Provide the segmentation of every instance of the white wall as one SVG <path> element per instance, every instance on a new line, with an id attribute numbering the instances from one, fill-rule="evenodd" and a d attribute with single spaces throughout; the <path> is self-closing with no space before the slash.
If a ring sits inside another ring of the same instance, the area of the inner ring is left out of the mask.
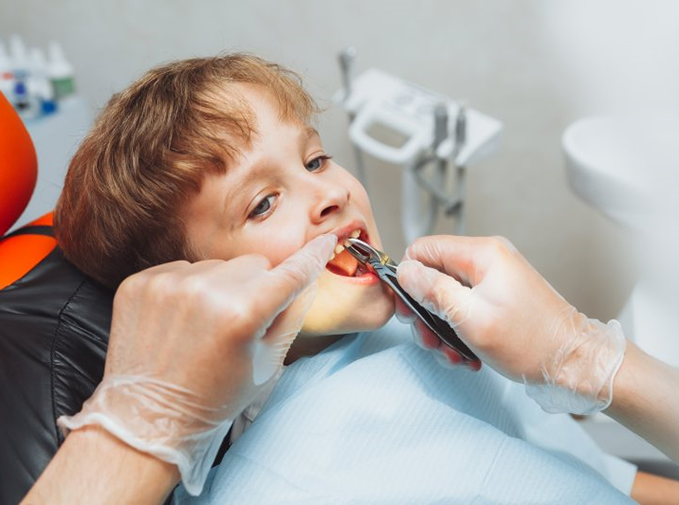
<path id="1" fill-rule="evenodd" d="M 469 104 L 502 120 L 506 129 L 502 154 L 472 169 L 468 179 L 469 200 L 468 227 L 469 234 L 508 236 L 559 291 L 589 315 L 601 318 L 615 317 L 631 287 L 630 274 L 622 265 L 625 237 L 594 210 L 577 201 L 566 185 L 559 137 L 566 126 L 580 116 L 621 106 L 631 96 L 676 99 L 677 75 L 676 9 L 671 1 L 535 0 L 438 1 L 358 0 L 335 1 L 307 0 L 266 1 L 182 0 L 20 0 L 0 3 L 0 38 L 17 32 L 32 46 L 57 38 L 76 67 L 79 91 L 96 107 L 152 65 L 168 60 L 223 51 L 246 50 L 288 65 L 304 74 L 313 94 L 330 106 L 329 97 L 341 85 L 335 54 L 349 44 L 359 48 L 358 71 L 372 65 L 454 97 L 466 98 Z M 395 168 L 372 163 L 369 190 L 387 249 L 396 257 L 404 250 L 399 226 L 391 216 L 398 216 L 397 197 L 400 193 Z M 343 113 L 332 106 L 319 123 L 327 149 L 349 168 L 353 162 Z M 663 86 L 655 73 L 661 69 L 671 79 Z M 439 233 L 450 229 L 441 224 Z"/>

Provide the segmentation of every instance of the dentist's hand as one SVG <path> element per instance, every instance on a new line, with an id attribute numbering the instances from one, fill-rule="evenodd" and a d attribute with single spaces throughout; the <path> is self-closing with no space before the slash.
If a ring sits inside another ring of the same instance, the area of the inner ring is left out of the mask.
<path id="1" fill-rule="evenodd" d="M 398 282 L 420 303 L 447 321 L 484 362 L 512 380 L 527 382 L 527 391 L 547 410 L 586 413 L 603 409 L 611 403 L 613 378 L 624 357 L 625 340 L 616 321 L 607 325 L 582 315 L 560 296 L 505 239 L 438 236 L 419 239 L 408 248 L 405 259 L 398 267 Z M 460 357 L 442 343 L 424 326 L 416 323 L 415 330 L 425 347 L 433 348 L 450 363 L 460 363 Z M 401 305 L 399 315 L 407 319 L 408 315 Z"/>
<path id="2" fill-rule="evenodd" d="M 284 357 L 301 327 L 315 294 L 315 280 L 322 271 L 335 246 L 336 238 L 332 235 L 314 239 L 301 250 L 273 269 L 265 257 L 254 255 L 243 256 L 229 261 L 209 260 L 191 264 L 181 261 L 158 266 L 132 276 L 122 283 L 115 297 L 111 334 L 103 382 L 77 415 L 59 419 L 60 425 L 72 431 L 96 424 L 137 450 L 177 466 L 187 490 L 193 494 L 199 493 L 218 449 L 233 420 L 256 396 L 260 388 L 282 365 Z"/>

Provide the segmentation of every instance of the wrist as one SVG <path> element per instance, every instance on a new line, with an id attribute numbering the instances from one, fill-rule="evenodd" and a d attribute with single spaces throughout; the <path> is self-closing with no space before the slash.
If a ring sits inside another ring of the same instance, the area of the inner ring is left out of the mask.
<path id="1" fill-rule="evenodd" d="M 188 389 L 144 375 L 108 375 L 76 416 L 61 416 L 57 422 L 63 430 L 79 430 L 88 426 L 98 426 L 131 448 L 175 466 L 188 493 L 197 496 L 201 491 L 218 450 L 232 423 L 230 414 L 234 406 L 226 404 L 218 409 L 205 405 L 202 399 Z"/>
<path id="2" fill-rule="evenodd" d="M 176 466 L 134 449 L 98 426 L 88 426 L 71 432 L 41 477 L 25 499 L 26 503 L 111 503 L 142 503 L 161 502 L 168 496 L 180 479 Z"/>
<path id="3" fill-rule="evenodd" d="M 602 406 L 599 410 L 606 408 L 610 405 L 612 399 L 614 378 L 623 362 L 626 341 L 620 325 L 616 320 L 612 320 L 607 324 L 595 319 L 589 319 L 583 314 L 579 313 L 573 319 L 572 330 L 574 334 L 570 337 L 570 342 L 564 346 L 561 357 L 562 361 L 558 366 L 554 381 L 557 386 L 570 390 L 591 402 Z"/>
<path id="4" fill-rule="evenodd" d="M 604 410 L 611 404 L 613 396 L 613 385 L 615 377 L 623 362 L 626 346 L 626 340 L 618 322 L 613 320 L 606 324 L 594 319 L 590 319 L 574 310 L 554 332 L 560 345 L 549 359 L 542 367 L 543 384 L 526 384 L 527 393 L 548 412 L 565 412 L 588 415 Z"/>

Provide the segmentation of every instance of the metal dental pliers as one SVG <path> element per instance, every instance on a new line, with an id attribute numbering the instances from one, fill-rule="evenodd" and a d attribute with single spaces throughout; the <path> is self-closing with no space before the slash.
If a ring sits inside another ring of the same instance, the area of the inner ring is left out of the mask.
<path id="1" fill-rule="evenodd" d="M 347 238 L 350 246 L 346 248 L 349 253 L 361 263 L 367 266 L 384 282 L 392 289 L 395 293 L 433 333 L 437 335 L 442 342 L 459 353 L 465 362 L 478 362 L 479 358 L 474 353 L 457 335 L 447 322 L 427 310 L 415 301 L 400 285 L 397 280 L 396 270 L 398 265 L 385 253 L 378 250 L 365 242 L 355 238 Z"/>

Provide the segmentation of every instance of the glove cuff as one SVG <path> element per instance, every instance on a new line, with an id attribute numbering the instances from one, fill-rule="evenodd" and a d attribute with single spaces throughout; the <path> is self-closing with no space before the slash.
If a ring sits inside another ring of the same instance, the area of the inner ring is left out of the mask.
<path id="1" fill-rule="evenodd" d="M 543 384 L 529 384 L 524 378 L 526 393 L 538 403 L 546 412 L 590 415 L 604 410 L 610 406 L 613 398 L 613 385 L 615 377 L 622 364 L 626 348 L 626 339 L 618 321 L 612 320 L 605 324 L 595 319 L 588 319 L 583 315 L 576 312 L 567 324 L 562 325 L 561 331 L 569 331 L 569 338 L 562 338 L 565 343 L 553 357 L 551 361 L 542 366 Z"/>
<path id="2" fill-rule="evenodd" d="M 106 377 L 85 404 L 80 412 L 73 416 L 62 416 L 56 421 L 64 434 L 91 425 L 97 425 L 135 449 L 177 466 L 184 485 L 191 496 L 200 494 L 218 450 L 234 419 L 225 418 L 226 409 L 211 409 L 202 407 L 195 395 L 183 388 L 144 376 L 118 376 Z"/>

